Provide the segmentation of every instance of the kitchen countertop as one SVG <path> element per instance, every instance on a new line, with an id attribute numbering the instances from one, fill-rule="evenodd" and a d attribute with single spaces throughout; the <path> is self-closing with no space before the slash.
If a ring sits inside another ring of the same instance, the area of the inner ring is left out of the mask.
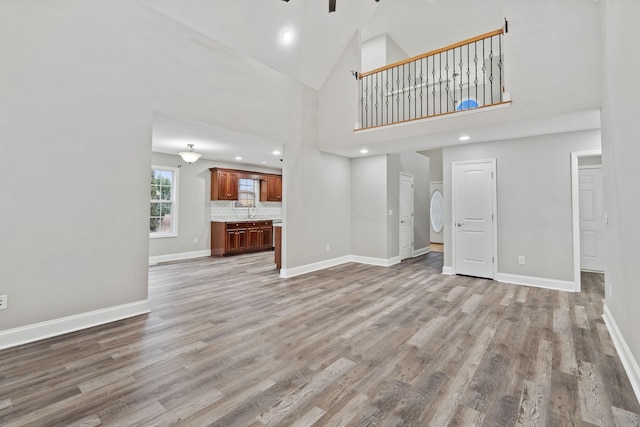
<path id="1" fill-rule="evenodd" d="M 267 218 L 263 217 L 251 218 L 226 217 L 225 217 L 212 217 L 210 222 L 241 222 L 264 221 L 272 221 L 277 222 L 277 221 L 281 222 L 281 218 Z"/>

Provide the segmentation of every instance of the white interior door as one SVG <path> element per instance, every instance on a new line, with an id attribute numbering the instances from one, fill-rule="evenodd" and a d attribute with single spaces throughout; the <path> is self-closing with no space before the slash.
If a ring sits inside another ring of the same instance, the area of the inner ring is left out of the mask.
<path id="1" fill-rule="evenodd" d="M 400 233 L 400 260 L 409 258 L 413 256 L 414 214 L 414 180 L 412 175 L 401 173 L 400 176 L 399 201 Z"/>
<path id="2" fill-rule="evenodd" d="M 452 188 L 453 226 L 452 226 L 454 270 L 455 274 L 461 274 L 479 277 L 494 278 L 494 246 L 495 160 L 473 162 L 454 162 L 452 166 L 452 173 L 453 177 Z"/>
<path id="3" fill-rule="evenodd" d="M 598 168 L 587 168 L 578 170 L 579 180 L 579 217 L 580 239 L 580 268 L 584 270 L 597 271 L 604 271 L 604 261 L 603 256 L 604 246 L 603 235 L 604 231 L 603 216 L 602 181 L 602 170 L 599 166 Z"/>

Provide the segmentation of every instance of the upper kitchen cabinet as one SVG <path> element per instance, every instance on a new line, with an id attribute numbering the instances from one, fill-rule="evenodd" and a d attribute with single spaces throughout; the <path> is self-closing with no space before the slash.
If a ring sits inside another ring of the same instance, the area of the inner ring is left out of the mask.
<path id="1" fill-rule="evenodd" d="M 230 170 L 215 168 L 211 168 L 211 200 L 238 200 L 238 180 L 239 176 L 237 172 Z"/>
<path id="2" fill-rule="evenodd" d="M 282 175 L 266 175 L 262 181 L 261 179 L 260 197 L 260 201 L 267 201 L 282 202 Z"/>

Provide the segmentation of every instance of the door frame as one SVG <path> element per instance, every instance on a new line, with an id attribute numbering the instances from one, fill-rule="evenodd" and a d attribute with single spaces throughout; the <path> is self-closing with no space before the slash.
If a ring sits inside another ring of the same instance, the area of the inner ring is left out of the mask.
<path id="1" fill-rule="evenodd" d="M 411 231 L 412 244 L 411 247 L 411 254 L 408 258 L 414 257 L 415 243 L 414 239 L 415 231 L 415 182 L 414 175 L 410 173 L 404 172 L 399 172 L 398 193 L 398 217 L 399 257 L 401 262 L 402 260 L 402 202 L 401 198 L 402 194 L 402 176 L 410 177 L 412 181 L 412 193 L 411 202 L 412 208 Z"/>
<path id="2" fill-rule="evenodd" d="M 490 163 L 493 176 L 492 183 L 492 207 L 493 211 L 492 232 L 493 266 L 492 279 L 496 280 L 498 268 L 497 226 L 498 222 L 497 197 L 497 158 L 491 158 L 489 159 L 484 159 L 460 161 L 452 161 L 451 168 L 451 175 L 452 189 L 451 200 L 452 206 L 450 226 L 452 254 L 452 268 L 453 274 L 457 274 L 456 263 L 456 241 L 454 233 L 455 229 L 456 199 L 456 190 L 455 167 L 458 165 L 463 165 L 485 163 Z"/>
<path id="3" fill-rule="evenodd" d="M 572 290 L 576 292 L 581 292 L 580 247 L 579 209 L 579 178 L 578 174 L 579 168 L 579 158 L 584 157 L 588 157 L 602 155 L 602 149 L 598 150 L 592 150 L 572 152 L 570 154 L 571 184 L 572 227 L 573 243 L 573 264 L 574 287 Z"/>

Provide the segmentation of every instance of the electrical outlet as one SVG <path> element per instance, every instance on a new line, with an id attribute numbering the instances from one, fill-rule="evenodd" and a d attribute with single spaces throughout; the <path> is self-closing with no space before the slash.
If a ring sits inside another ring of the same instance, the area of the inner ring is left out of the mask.
<path id="1" fill-rule="evenodd" d="M 389 216 L 393 216 L 393 210 L 389 210 L 388 213 Z"/>
<path id="2" fill-rule="evenodd" d="M 518 259 L 518 261 L 520 265 L 524 265 L 525 263 L 525 257 L 523 256 L 519 256 Z"/>
<path id="3" fill-rule="evenodd" d="M 329 252 L 330 250 L 330 244 L 327 244 L 326 247 L 326 251 Z"/>
<path id="4" fill-rule="evenodd" d="M 0 310 L 8 308 L 7 307 L 7 295 L 0 295 Z"/>

